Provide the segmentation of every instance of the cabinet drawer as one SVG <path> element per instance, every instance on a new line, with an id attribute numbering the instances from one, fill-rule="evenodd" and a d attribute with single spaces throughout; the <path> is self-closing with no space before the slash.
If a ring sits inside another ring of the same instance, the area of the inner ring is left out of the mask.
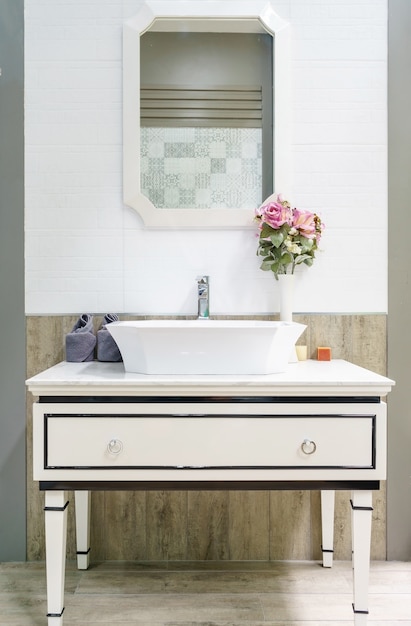
<path id="1" fill-rule="evenodd" d="M 186 416 L 144 415 L 116 415 L 98 414 L 78 415 L 44 414 L 44 469 L 99 469 L 109 468 L 145 469 L 149 468 L 170 469 L 192 468 L 196 469 L 219 468 L 223 469 L 330 468 L 346 468 L 371 469 L 375 467 L 375 415 L 233 415 L 190 415 Z"/>

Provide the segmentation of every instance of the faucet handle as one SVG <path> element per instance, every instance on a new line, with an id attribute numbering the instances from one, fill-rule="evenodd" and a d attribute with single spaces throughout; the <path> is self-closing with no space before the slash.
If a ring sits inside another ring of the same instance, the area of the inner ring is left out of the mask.
<path id="1" fill-rule="evenodd" d="M 197 276 L 196 281 L 197 279 L 198 284 L 208 284 L 209 280 L 209 276 L 207 275 L 203 275 L 201 276 Z"/>
<path id="2" fill-rule="evenodd" d="M 197 283 L 198 305 L 198 319 L 209 319 L 209 275 L 197 276 Z"/>

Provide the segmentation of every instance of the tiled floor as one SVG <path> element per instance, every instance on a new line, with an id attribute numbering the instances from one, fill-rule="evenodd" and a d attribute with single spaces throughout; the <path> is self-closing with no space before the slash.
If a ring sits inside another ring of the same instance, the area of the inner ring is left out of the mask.
<path id="1" fill-rule="evenodd" d="M 108 562 L 92 565 L 88 571 L 77 571 L 73 563 L 67 564 L 64 625 L 100 626 L 106 624 L 114 626 L 343 626 L 354 623 L 352 609 L 352 571 L 350 562 L 336 562 L 332 569 L 325 569 L 317 562 L 294 562 L 172 562 L 164 563 Z M 0 625 L 46 626 L 45 577 L 44 563 L 0 563 Z M 411 626 L 411 563 L 395 562 L 373 562 L 371 566 L 368 622 L 373 626 Z"/>

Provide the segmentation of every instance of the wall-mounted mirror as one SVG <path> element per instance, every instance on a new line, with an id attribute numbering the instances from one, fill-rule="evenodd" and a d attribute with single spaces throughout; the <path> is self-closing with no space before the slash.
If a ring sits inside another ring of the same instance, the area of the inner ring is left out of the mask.
<path id="1" fill-rule="evenodd" d="M 138 14 L 124 25 L 123 82 L 124 201 L 139 213 L 148 228 L 238 228 L 252 226 L 254 210 L 275 189 L 286 194 L 288 187 L 287 175 L 289 166 L 288 30 L 286 23 L 275 14 L 269 2 L 249 1 L 189 2 L 181 0 L 171 3 L 160 0 L 146 0 Z"/>

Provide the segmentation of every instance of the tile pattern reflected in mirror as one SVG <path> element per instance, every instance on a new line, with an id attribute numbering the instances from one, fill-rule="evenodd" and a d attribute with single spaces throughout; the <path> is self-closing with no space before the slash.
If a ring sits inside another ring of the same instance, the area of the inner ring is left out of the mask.
<path id="1" fill-rule="evenodd" d="M 255 209 L 262 201 L 262 135 L 261 128 L 175 128 L 143 127 L 141 131 L 141 191 L 158 209 L 169 208 L 198 209 L 216 208 L 221 207 L 231 209 Z"/>

